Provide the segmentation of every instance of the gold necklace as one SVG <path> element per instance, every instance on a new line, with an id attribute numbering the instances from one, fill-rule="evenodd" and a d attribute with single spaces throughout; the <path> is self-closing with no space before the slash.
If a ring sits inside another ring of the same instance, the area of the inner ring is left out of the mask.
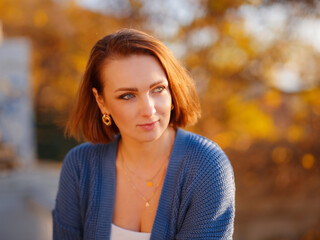
<path id="1" fill-rule="evenodd" d="M 129 172 L 137 178 L 141 180 L 142 181 L 147 182 L 147 186 L 149 187 L 153 187 L 154 186 L 154 182 L 153 179 L 160 173 L 162 169 L 165 165 L 166 160 L 165 162 L 164 160 L 162 164 L 156 173 L 150 178 L 148 179 L 144 179 L 140 176 L 135 173 L 133 172 L 135 171 L 130 170 L 130 169 L 127 164 L 126 164 L 124 160 L 123 160 L 125 168 L 129 171 L 127 172 Z M 123 157 L 123 153 L 121 151 L 121 158 L 124 159 Z"/>
<path id="2" fill-rule="evenodd" d="M 124 171 L 125 175 L 131 186 L 145 202 L 145 207 L 149 207 L 150 206 L 150 202 L 154 195 L 156 193 L 161 182 L 163 180 L 164 174 L 162 174 L 161 178 L 160 178 L 151 194 L 148 198 L 146 197 L 139 191 L 134 183 L 125 170 Z"/>
<path id="3" fill-rule="evenodd" d="M 130 177 L 125 169 L 126 168 L 123 168 L 125 175 L 131 186 L 145 202 L 145 207 L 149 207 L 150 206 L 150 202 L 154 195 L 158 189 L 159 186 L 162 181 L 166 171 L 164 171 L 158 182 L 156 184 L 154 189 L 149 197 L 147 198 L 139 191 L 133 181 Z M 121 160 L 123 167 L 124 165 L 124 159 L 122 153 L 123 152 L 120 152 Z"/>

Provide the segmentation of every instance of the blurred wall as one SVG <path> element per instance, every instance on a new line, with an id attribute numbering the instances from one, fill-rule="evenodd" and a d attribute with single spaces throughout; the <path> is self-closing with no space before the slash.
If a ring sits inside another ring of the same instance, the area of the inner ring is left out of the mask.
<path id="1" fill-rule="evenodd" d="M 35 146 L 34 135 L 33 112 L 33 105 L 31 96 L 30 75 L 31 45 L 28 39 L 22 38 L 13 38 L 9 39 L 4 39 L 0 44 L 0 143 L 14 150 L 19 163 L 25 167 L 33 163 L 35 159 Z"/>

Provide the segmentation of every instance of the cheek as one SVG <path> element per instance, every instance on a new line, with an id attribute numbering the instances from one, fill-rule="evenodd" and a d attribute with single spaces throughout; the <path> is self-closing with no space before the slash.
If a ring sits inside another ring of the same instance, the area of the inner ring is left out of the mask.
<path id="1" fill-rule="evenodd" d="M 169 94 L 163 98 L 162 97 L 159 101 L 159 105 L 158 105 L 161 110 L 164 114 L 167 114 L 171 112 L 171 106 L 172 102 L 171 95 Z"/>
<path id="2" fill-rule="evenodd" d="M 126 119 L 130 119 L 131 115 L 130 116 L 130 112 L 123 110 L 122 112 L 120 108 L 118 110 L 117 108 L 116 115 L 117 119 L 121 121 L 125 121 Z"/>
<path id="3" fill-rule="evenodd" d="M 127 110 L 129 109 L 126 109 L 118 105 L 116 108 L 111 108 L 110 111 L 112 117 L 114 121 L 117 125 L 122 125 L 120 124 L 124 122 L 128 119 L 131 119 L 130 115 L 130 111 Z"/>

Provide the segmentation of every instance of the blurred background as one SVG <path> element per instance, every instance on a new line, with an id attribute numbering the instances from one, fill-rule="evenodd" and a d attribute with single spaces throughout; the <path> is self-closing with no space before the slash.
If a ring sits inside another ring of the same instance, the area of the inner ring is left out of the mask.
<path id="1" fill-rule="evenodd" d="M 188 69 L 194 78 L 201 101 L 203 116 L 197 124 L 188 129 L 216 141 L 227 154 L 234 168 L 236 183 L 236 199 L 235 240 L 307 240 L 320 239 L 320 27 L 320 1 L 225 0 L 58 0 L 1 0 L 0 5 L 0 195 L 0 240 L 40 240 L 52 239 L 51 213 L 54 203 L 61 163 L 67 151 L 78 143 L 73 140 L 64 138 L 63 129 L 91 49 L 98 39 L 123 27 L 140 29 L 154 35 L 165 43 Z"/>

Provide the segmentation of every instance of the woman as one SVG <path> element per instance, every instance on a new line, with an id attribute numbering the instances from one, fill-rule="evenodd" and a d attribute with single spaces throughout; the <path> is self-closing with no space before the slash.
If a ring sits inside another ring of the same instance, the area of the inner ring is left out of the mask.
<path id="1" fill-rule="evenodd" d="M 182 130 L 181 127 L 195 123 L 200 115 L 200 108 L 193 82 L 185 70 L 173 56 L 166 46 L 151 36 L 136 30 L 124 29 L 100 39 L 93 47 L 78 97 L 78 101 L 66 127 L 68 134 L 77 137 L 82 134 L 88 142 L 77 146 L 68 153 L 63 163 L 55 208 L 53 211 L 54 239 L 128 239 L 232 239 L 234 214 L 234 181 L 232 168 L 227 157 L 215 143 L 201 136 Z"/>

